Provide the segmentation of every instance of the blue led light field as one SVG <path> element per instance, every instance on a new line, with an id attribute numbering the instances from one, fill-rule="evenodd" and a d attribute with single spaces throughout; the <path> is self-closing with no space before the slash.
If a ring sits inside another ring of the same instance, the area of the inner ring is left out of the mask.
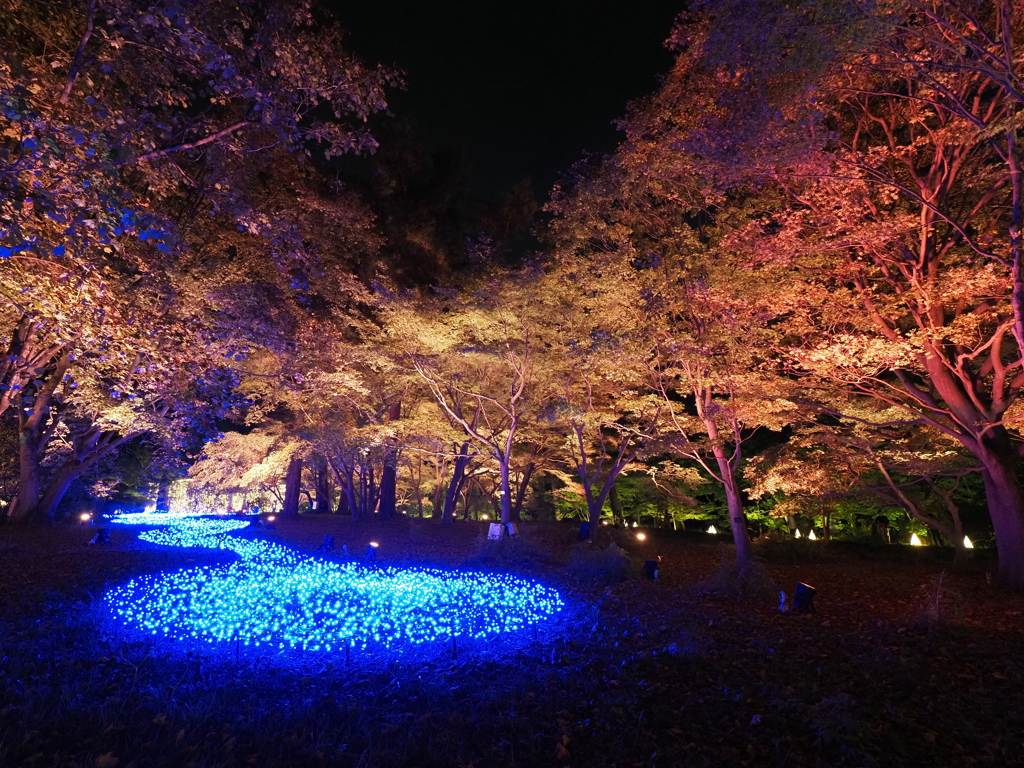
<path id="1" fill-rule="evenodd" d="M 162 526 L 140 533 L 140 539 L 159 545 L 226 549 L 238 554 L 239 560 L 225 566 L 201 567 L 134 579 L 106 594 L 105 604 L 117 622 L 128 629 L 173 639 L 239 643 L 274 650 L 333 651 L 347 647 L 395 646 L 445 640 L 454 637 L 482 639 L 505 633 L 520 633 L 558 613 L 565 606 L 557 591 L 527 579 L 503 575 L 424 568 L 373 567 L 350 563 L 338 563 L 300 553 L 273 542 L 230 535 L 249 524 L 239 520 L 143 513 L 114 517 L 113 523 Z"/>

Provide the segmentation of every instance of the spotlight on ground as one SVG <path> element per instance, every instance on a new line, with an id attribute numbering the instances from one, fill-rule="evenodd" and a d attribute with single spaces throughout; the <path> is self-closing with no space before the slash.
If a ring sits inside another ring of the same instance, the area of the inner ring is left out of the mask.
<path id="1" fill-rule="evenodd" d="M 644 541 L 646 538 L 646 534 L 642 532 L 636 534 L 636 538 L 640 541 Z"/>
<path id="2" fill-rule="evenodd" d="M 365 555 L 365 559 L 368 561 L 375 561 L 377 558 L 377 549 L 380 545 L 376 542 L 370 542 L 367 548 Z"/>
<path id="3" fill-rule="evenodd" d="M 717 534 L 718 532 L 715 526 L 711 525 L 707 530 L 708 535 L 709 534 Z"/>
<path id="4" fill-rule="evenodd" d="M 910 542 L 910 546 L 923 546 L 923 543 L 917 535 L 916 533 L 911 535 Z"/>
<path id="5" fill-rule="evenodd" d="M 88 524 L 91 519 L 91 513 L 83 513 L 78 517 L 82 525 Z"/>
<path id="6" fill-rule="evenodd" d="M 970 537 L 965 536 L 964 539 L 964 547 L 969 549 L 973 549 L 974 547 L 973 543 L 972 542 L 969 538 Z"/>

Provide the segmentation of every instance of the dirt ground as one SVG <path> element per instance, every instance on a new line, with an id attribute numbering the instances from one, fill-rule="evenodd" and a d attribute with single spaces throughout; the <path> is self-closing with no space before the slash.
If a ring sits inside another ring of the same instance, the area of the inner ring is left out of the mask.
<path id="1" fill-rule="evenodd" d="M 724 537 L 656 531 L 602 531 L 599 552 L 576 543 L 571 523 L 525 524 L 519 545 L 501 551 L 482 542 L 486 523 L 456 523 L 448 528 L 417 520 L 357 523 L 331 516 L 277 522 L 265 536 L 311 551 L 329 534 L 355 554 L 376 540 L 380 562 L 507 569 L 534 576 L 564 591 L 574 623 L 542 629 L 537 642 L 506 649 L 499 638 L 491 650 L 403 662 L 312 659 L 306 668 L 192 653 L 178 655 L 159 645 L 128 642 L 106 632 L 90 607 L 108 586 L 134 575 L 222 561 L 228 554 L 141 547 L 130 529 L 114 529 L 109 548 L 87 545 L 92 529 L 77 526 L 0 530 L 0 746 L 0 765 L 142 768 L 150 766 L 705 766 L 1011 766 L 1024 765 L 1024 599 L 989 582 L 996 565 L 979 550 L 966 570 L 954 574 L 941 551 L 801 542 L 759 542 L 757 576 L 738 585 L 724 576 L 732 551 Z M 815 614 L 780 613 L 778 590 L 791 594 L 797 581 L 815 586 Z M 617 573 L 601 549 L 612 536 L 631 558 L 627 573 Z M 645 579 L 642 564 L 661 555 L 659 580 Z"/>

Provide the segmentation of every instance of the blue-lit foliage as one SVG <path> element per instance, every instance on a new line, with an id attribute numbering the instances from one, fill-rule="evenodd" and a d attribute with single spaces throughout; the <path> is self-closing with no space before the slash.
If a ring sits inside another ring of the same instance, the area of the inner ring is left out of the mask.
<path id="1" fill-rule="evenodd" d="M 229 535 L 248 525 L 245 521 L 150 513 L 115 516 L 114 523 L 162 526 L 139 534 L 141 539 L 159 545 L 229 549 L 240 559 L 226 566 L 202 567 L 135 579 L 108 592 L 105 601 L 115 619 L 127 628 L 162 637 L 213 642 L 233 642 L 279 650 L 293 649 L 330 652 L 347 647 L 394 646 L 465 637 L 482 639 L 504 633 L 521 632 L 559 612 L 564 604 L 557 591 L 526 579 L 503 575 L 424 568 L 377 567 L 335 562 L 303 554 L 273 542 Z"/>

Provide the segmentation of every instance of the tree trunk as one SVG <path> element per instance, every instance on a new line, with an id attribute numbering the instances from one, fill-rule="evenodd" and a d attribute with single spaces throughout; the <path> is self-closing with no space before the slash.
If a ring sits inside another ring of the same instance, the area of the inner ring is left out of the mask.
<path id="1" fill-rule="evenodd" d="M 521 522 L 521 512 L 523 504 L 535 466 L 535 462 L 530 462 L 523 471 L 523 475 L 521 481 L 518 485 L 515 500 L 511 512 L 511 518 L 513 522 Z"/>
<path id="2" fill-rule="evenodd" d="M 995 535 L 998 555 L 998 573 L 1000 582 L 1006 587 L 1017 590 L 1024 590 L 1024 497 L 1015 471 L 1016 457 L 1000 462 L 996 456 L 986 456 L 983 462 L 983 477 L 988 507 Z"/>
<path id="3" fill-rule="evenodd" d="M 410 465 L 410 476 L 415 492 L 418 519 L 422 519 L 424 514 L 422 480 L 423 470 L 423 459 L 419 456 L 417 467 L 417 473 L 415 477 L 412 476 L 412 469 Z"/>
<path id="4" fill-rule="evenodd" d="M 752 551 L 750 543 L 740 489 L 729 467 L 728 460 L 718 462 L 725 481 L 723 485 L 727 501 L 727 507 L 736 550 L 736 556 L 738 569 L 743 572 L 753 561 Z"/>
<path id="5" fill-rule="evenodd" d="M 11 522 L 24 522 L 31 518 L 40 499 L 40 478 L 38 434 L 36 430 L 23 428 L 19 432 L 19 488 L 16 505 L 10 513 Z"/>
<path id="6" fill-rule="evenodd" d="M 507 457 L 503 457 L 500 463 L 500 478 L 501 482 L 500 489 L 501 522 L 504 526 L 511 522 L 512 507 L 511 490 L 509 475 L 510 472 Z"/>
<path id="7" fill-rule="evenodd" d="M 446 496 L 447 488 L 443 482 L 446 471 L 447 461 L 440 457 L 435 458 L 435 488 L 432 497 L 432 503 L 431 520 L 443 520 L 443 503 Z"/>
<path id="8" fill-rule="evenodd" d="M 609 492 L 609 501 L 613 516 L 613 525 L 619 526 L 624 524 L 623 512 L 621 503 L 617 488 L 617 484 L 613 484 Z"/>
<path id="9" fill-rule="evenodd" d="M 381 519 L 392 519 L 397 513 L 397 478 L 398 444 L 391 444 L 385 458 L 379 488 L 379 499 L 378 514 Z M 401 401 L 396 401 L 389 407 L 388 418 L 389 422 L 394 422 L 399 420 L 401 416 Z"/>
<path id="10" fill-rule="evenodd" d="M 169 477 L 162 475 L 158 485 L 156 502 L 155 507 L 158 512 L 169 512 L 169 496 L 171 481 Z"/>
<path id="11" fill-rule="evenodd" d="M 331 492 L 330 473 L 325 459 L 321 456 L 315 457 L 315 471 L 316 475 L 315 492 L 315 505 L 311 502 L 311 510 L 318 514 L 329 514 L 331 511 Z"/>
<path id="12" fill-rule="evenodd" d="M 395 516 L 397 507 L 396 491 L 397 481 L 397 472 L 396 467 L 389 463 L 386 463 L 383 468 L 380 485 L 380 490 L 378 514 L 381 519 L 390 519 Z"/>
<path id="13" fill-rule="evenodd" d="M 461 446 L 453 467 L 453 474 L 445 496 L 443 510 L 441 516 L 442 525 L 450 524 L 454 518 L 456 505 L 465 479 L 465 472 L 471 460 L 468 454 L 470 446 L 469 441 L 465 441 Z"/>
<path id="14" fill-rule="evenodd" d="M 73 480 L 96 464 L 104 457 L 114 452 L 126 443 L 144 434 L 140 432 L 131 433 L 121 436 L 109 431 L 104 431 L 94 426 L 74 441 L 74 453 L 61 465 L 45 490 L 33 513 L 33 518 L 40 521 L 53 522 L 57 508 Z"/>
<path id="15" fill-rule="evenodd" d="M 297 518 L 298 514 L 299 500 L 301 488 L 301 480 L 303 459 L 294 456 L 290 461 L 287 472 L 286 479 L 286 488 L 284 501 L 281 516 L 285 518 Z"/>
<path id="16" fill-rule="evenodd" d="M 588 488 L 587 495 L 589 530 L 589 536 L 592 537 L 600 524 L 604 503 L 609 497 L 617 479 L 627 462 L 620 460 L 609 470 L 609 474 L 596 497 L 592 497 Z M 639 514 L 637 521 L 639 523 Z"/>
<path id="17" fill-rule="evenodd" d="M 37 520 L 50 522 L 54 520 L 57 507 L 74 479 L 80 474 L 83 468 L 80 464 L 72 463 L 65 463 L 51 481 L 39 502 L 34 516 Z"/>
<path id="18" fill-rule="evenodd" d="M 25 390 L 19 402 L 18 417 L 19 451 L 19 489 L 17 507 L 11 511 L 11 522 L 26 521 L 38 515 L 37 505 L 40 500 L 40 479 L 39 464 L 43 451 L 59 420 L 60 405 L 54 402 L 54 394 L 70 364 L 70 353 L 66 352 L 54 363 L 53 369 L 38 375 L 46 377 L 41 383 L 33 383 L 30 388 Z M 31 402 L 31 408 L 26 409 L 25 402 Z"/>

